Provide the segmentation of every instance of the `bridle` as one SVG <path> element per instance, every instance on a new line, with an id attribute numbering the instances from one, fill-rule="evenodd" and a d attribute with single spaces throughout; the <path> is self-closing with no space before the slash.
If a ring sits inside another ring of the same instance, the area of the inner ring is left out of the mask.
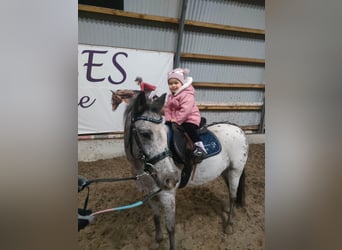
<path id="1" fill-rule="evenodd" d="M 155 124 L 159 124 L 163 122 L 163 117 L 162 119 L 161 115 L 159 119 L 145 116 L 138 116 L 134 117 L 134 115 L 131 120 L 130 135 L 130 141 L 131 147 L 130 145 L 131 154 L 134 158 L 139 159 L 144 163 L 144 171 L 148 172 L 151 176 L 153 176 L 157 173 L 154 167 L 154 164 L 166 158 L 171 156 L 171 151 L 167 148 L 165 148 L 164 151 L 152 157 L 149 157 L 143 149 L 141 141 L 139 139 L 136 128 L 135 123 L 137 121 L 141 120 L 151 122 Z M 132 135 L 133 135 L 137 145 L 138 149 L 138 156 L 134 157 L 133 151 L 132 146 L 133 148 L 132 141 Z"/>

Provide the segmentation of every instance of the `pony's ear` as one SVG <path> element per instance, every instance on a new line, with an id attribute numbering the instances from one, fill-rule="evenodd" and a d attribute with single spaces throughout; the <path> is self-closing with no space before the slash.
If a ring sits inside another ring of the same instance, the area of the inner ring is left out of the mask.
<path id="1" fill-rule="evenodd" d="M 153 107 L 152 107 L 154 112 L 159 113 L 160 113 L 160 112 L 164 105 L 166 96 L 166 93 L 165 93 L 159 97 L 152 103 Z"/>
<path id="2" fill-rule="evenodd" d="M 146 97 L 144 92 L 142 91 L 141 90 L 135 99 L 133 105 L 133 110 L 134 116 L 140 115 L 141 114 L 145 111 L 146 107 Z"/>

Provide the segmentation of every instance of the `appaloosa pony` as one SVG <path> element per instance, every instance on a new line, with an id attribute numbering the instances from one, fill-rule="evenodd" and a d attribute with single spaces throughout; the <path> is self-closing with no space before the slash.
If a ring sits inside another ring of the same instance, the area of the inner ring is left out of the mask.
<path id="1" fill-rule="evenodd" d="M 175 162 L 172 157 L 168 141 L 169 127 L 165 125 L 161 111 L 163 107 L 166 94 L 154 101 L 146 100 L 145 94 L 141 91 L 132 101 L 125 111 L 124 145 L 127 158 L 130 162 L 132 167 L 132 172 L 134 175 L 143 175 L 137 183 L 141 191 L 145 194 L 149 194 L 159 189 L 163 190 L 159 194 L 149 201 L 149 205 L 152 209 L 154 221 L 156 229 L 156 241 L 159 242 L 163 239 L 161 228 L 160 203 L 164 209 L 166 221 L 166 225 L 169 237 L 170 249 L 176 249 L 175 232 L 175 218 L 176 200 L 175 202 L 176 191 L 180 183 L 183 165 Z M 206 158 L 196 166 L 196 170 L 186 186 L 190 186 L 203 184 L 213 180 L 220 176 L 222 177 L 227 185 L 229 194 L 229 203 L 228 220 L 225 229 L 226 231 L 232 232 L 232 216 L 234 205 L 243 205 L 244 201 L 244 168 L 247 160 L 248 150 L 248 143 L 244 132 L 238 127 L 234 125 L 225 123 L 217 123 L 207 126 L 208 130 L 215 135 L 219 142 L 220 146 L 220 150 L 213 155 Z"/>

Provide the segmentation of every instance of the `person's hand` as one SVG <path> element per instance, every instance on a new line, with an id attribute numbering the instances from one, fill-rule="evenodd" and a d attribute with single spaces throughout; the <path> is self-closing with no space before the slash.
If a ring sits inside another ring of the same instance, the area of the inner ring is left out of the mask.
<path id="1" fill-rule="evenodd" d="M 78 219 L 78 231 L 80 231 L 80 230 L 85 228 L 89 223 L 90 222 L 86 219 Z"/>
<path id="2" fill-rule="evenodd" d="M 78 231 L 85 228 L 94 218 L 94 216 L 91 216 L 92 211 L 91 210 L 87 210 L 81 209 L 79 207 L 78 212 Z"/>

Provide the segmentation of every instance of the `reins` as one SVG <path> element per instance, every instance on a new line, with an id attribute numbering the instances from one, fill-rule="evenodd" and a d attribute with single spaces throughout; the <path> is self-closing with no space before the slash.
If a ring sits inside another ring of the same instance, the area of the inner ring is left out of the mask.
<path id="1" fill-rule="evenodd" d="M 78 176 L 78 192 L 82 191 L 83 189 L 93 183 L 104 182 L 114 182 L 132 180 L 137 180 L 141 177 L 148 174 L 144 172 L 143 174 L 135 176 L 122 178 L 102 178 L 90 180 L 88 180 L 83 177 Z"/>

